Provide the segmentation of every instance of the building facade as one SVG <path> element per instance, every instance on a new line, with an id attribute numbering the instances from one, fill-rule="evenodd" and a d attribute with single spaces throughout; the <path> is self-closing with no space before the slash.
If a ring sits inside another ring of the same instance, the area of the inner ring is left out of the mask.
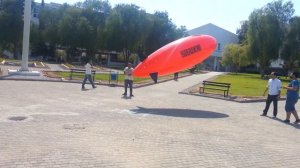
<path id="1" fill-rule="evenodd" d="M 221 66 L 222 52 L 224 51 L 224 47 L 229 44 L 237 44 L 239 40 L 237 35 L 233 33 L 215 25 L 211 23 L 208 24 L 204 25 L 194 29 L 188 31 L 189 36 L 190 35 L 198 35 L 203 34 L 213 36 L 217 41 L 217 46 L 215 52 L 206 60 L 202 63 L 203 68 L 208 70 L 219 71 L 225 71 L 225 68 Z"/>

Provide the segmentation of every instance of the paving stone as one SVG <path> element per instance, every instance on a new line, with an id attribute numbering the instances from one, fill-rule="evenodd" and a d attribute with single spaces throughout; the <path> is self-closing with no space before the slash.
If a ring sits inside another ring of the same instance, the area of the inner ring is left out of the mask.
<path id="1" fill-rule="evenodd" d="M 123 88 L 103 86 L 83 92 L 80 84 L 72 83 L 60 83 L 29 81 L 0 81 L 0 103 L 0 167 L 10 168 L 23 167 L 29 168 L 44 167 L 72 168 L 76 167 L 131 168 L 192 167 L 226 167 L 230 168 L 259 167 L 287 167 L 294 168 L 299 167 L 299 159 L 300 125 L 282 123 L 285 116 L 284 107 L 285 101 L 279 101 L 278 120 L 259 116 L 264 106 L 264 102 L 252 103 L 240 103 L 190 95 L 178 94 L 178 92 L 212 76 L 220 74 L 215 72 L 205 74 L 194 75 L 174 81 L 167 82 L 140 88 L 134 90 L 135 97 L 131 99 L 122 99 Z M 12 121 L 7 118 L 14 116 L 23 116 L 28 118 L 21 121 Z M 299 104 L 295 107 L 299 110 Z"/>

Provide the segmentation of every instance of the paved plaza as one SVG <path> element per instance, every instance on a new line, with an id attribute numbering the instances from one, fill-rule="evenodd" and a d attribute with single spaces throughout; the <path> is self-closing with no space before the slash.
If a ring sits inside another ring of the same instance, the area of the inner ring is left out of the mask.
<path id="1" fill-rule="evenodd" d="M 285 101 L 280 101 L 278 119 L 260 116 L 265 103 L 241 103 L 177 93 L 204 80 L 219 74 L 218 72 L 211 72 L 206 74 L 199 74 L 181 78 L 177 81 L 171 81 L 134 89 L 134 98 L 122 98 L 123 88 L 99 85 L 95 90 L 88 83 L 86 91 L 81 91 L 81 84 L 75 83 L 0 80 L 0 168 L 118 168 L 214 168 L 300 168 L 300 125 L 282 123 L 285 116 L 284 107 Z M 271 107 L 268 116 L 272 115 Z M 299 102 L 296 109 L 300 109 Z"/>

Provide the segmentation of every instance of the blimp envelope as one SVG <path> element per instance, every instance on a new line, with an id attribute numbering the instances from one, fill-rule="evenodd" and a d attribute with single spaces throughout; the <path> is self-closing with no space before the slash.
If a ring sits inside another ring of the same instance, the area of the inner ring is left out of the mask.
<path id="1" fill-rule="evenodd" d="M 168 44 L 159 49 L 147 57 L 144 61 L 137 65 L 132 74 L 137 77 L 161 76 L 162 76 L 178 72 L 184 70 L 202 62 L 206 59 L 213 53 L 216 48 L 217 42 L 215 38 L 211 36 L 207 35 L 195 35 L 179 39 Z"/>

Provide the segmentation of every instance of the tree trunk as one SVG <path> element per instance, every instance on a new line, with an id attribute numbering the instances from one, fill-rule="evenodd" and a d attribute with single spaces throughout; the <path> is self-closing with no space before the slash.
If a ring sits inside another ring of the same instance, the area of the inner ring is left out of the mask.
<path id="1" fill-rule="evenodd" d="M 14 54 L 14 59 L 18 59 L 18 44 L 16 43 L 15 42 L 13 50 Z"/>
<path id="2" fill-rule="evenodd" d="M 130 51 L 126 48 L 123 50 L 123 52 L 125 64 L 126 66 L 128 64 L 129 60 Z"/>
<path id="3" fill-rule="evenodd" d="M 260 66 L 260 70 L 261 78 L 264 79 L 265 77 L 264 69 L 265 71 L 265 69 L 261 67 Z"/>

